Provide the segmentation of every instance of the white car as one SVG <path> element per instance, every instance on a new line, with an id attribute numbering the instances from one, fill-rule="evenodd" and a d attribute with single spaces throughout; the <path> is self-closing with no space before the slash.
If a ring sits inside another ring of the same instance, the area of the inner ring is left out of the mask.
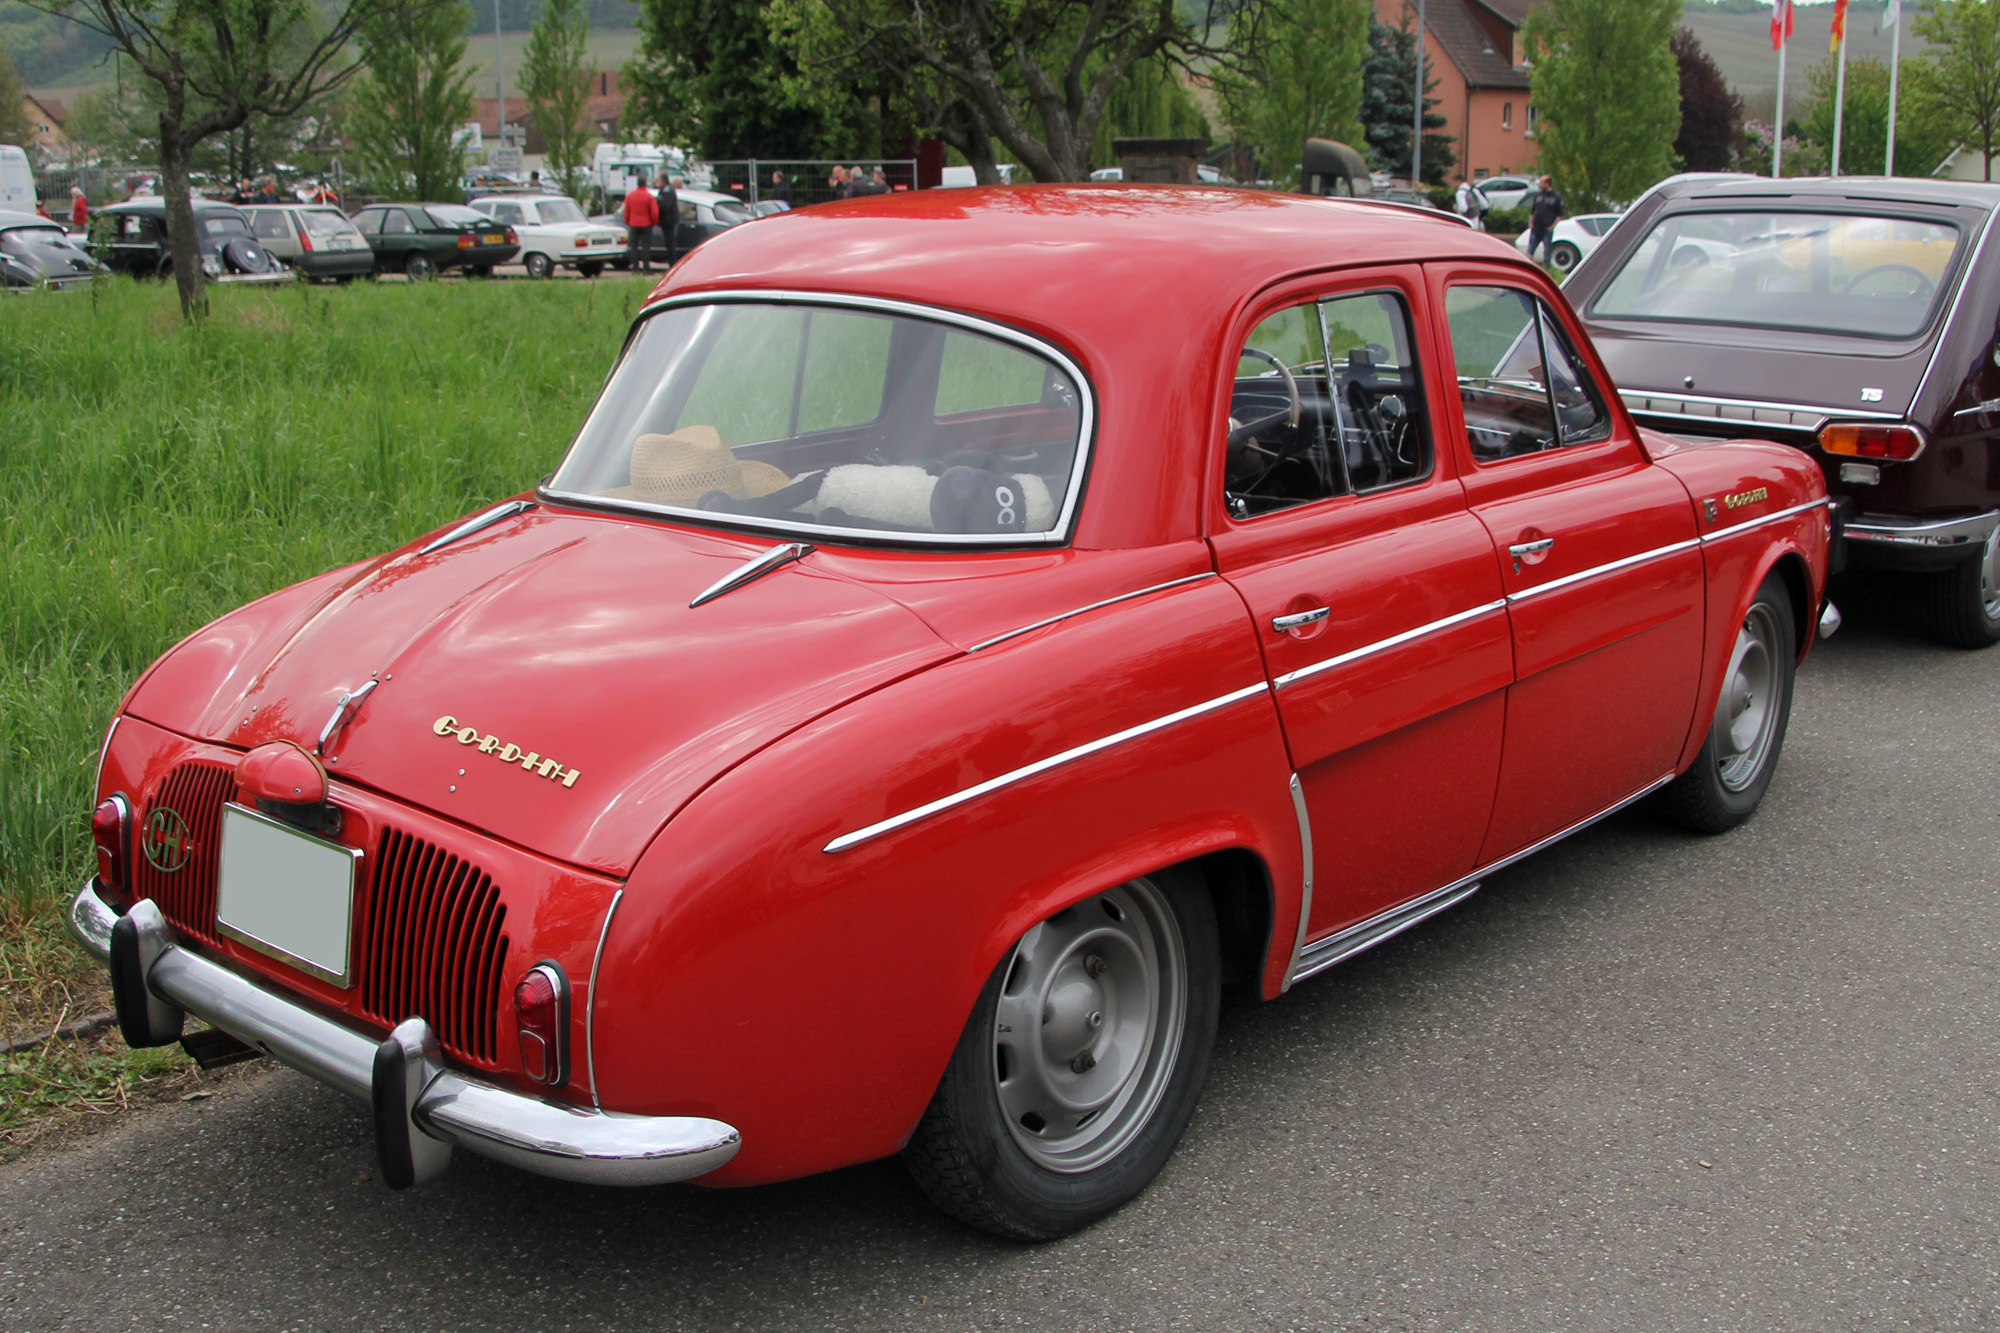
<path id="1" fill-rule="evenodd" d="M 1490 209 L 1511 209 L 1523 206 L 1529 197 L 1539 189 L 1538 180 L 1519 176 L 1498 176 L 1478 181 L 1474 184 L 1486 198 Z"/>
<path id="2" fill-rule="evenodd" d="M 1234 177 L 1216 167 L 1206 164 L 1196 164 L 1197 183 L 1208 185 L 1234 185 L 1238 184 Z M 1123 168 L 1114 166 L 1097 169 L 1090 173 L 1090 179 L 1094 181 L 1123 181 Z"/>
<path id="3" fill-rule="evenodd" d="M 1559 220 L 1553 230 L 1547 263 L 1559 274 L 1567 274 L 1587 255 L 1592 251 L 1621 215 L 1616 212 L 1574 216 Z M 1515 241 L 1515 248 L 1525 254 L 1529 253 L 1530 231 L 1522 231 Z"/>
<path id="4" fill-rule="evenodd" d="M 623 228 L 589 220 L 575 201 L 561 194 L 525 194 L 483 195 L 470 200 L 468 206 L 516 229 L 520 248 L 518 260 L 533 278 L 547 278 L 557 266 L 572 268 L 585 277 L 594 277 L 610 262 L 624 258 L 628 242 Z"/>

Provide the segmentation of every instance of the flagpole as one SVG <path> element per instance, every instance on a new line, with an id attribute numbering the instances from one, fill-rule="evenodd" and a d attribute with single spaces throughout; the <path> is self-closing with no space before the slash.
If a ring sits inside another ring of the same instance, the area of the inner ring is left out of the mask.
<path id="1" fill-rule="evenodd" d="M 1787 42 L 1781 37 L 1778 49 L 1779 59 L 1776 109 L 1773 144 L 1773 179 L 1782 179 L 1782 156 L 1784 95 L 1785 91 Z"/>
<path id="2" fill-rule="evenodd" d="M 1844 26 L 1840 37 L 1836 87 L 1836 103 L 1831 161 L 1829 175 L 1838 177 L 1841 173 L 1841 157 L 1844 115 L 1844 89 L 1847 58 L 1847 37 Z"/>
<path id="3" fill-rule="evenodd" d="M 1884 176 L 1894 176 L 1898 82 L 1900 51 L 1900 0 L 1888 0 L 1888 14 L 1892 23 L 1892 44 L 1891 75 L 1889 87 L 1887 137 Z"/>
<path id="4" fill-rule="evenodd" d="M 1423 188 L 1421 183 L 1423 108 L 1425 85 L 1424 70 L 1425 0 L 1416 0 L 1417 28 L 1414 101 L 1415 105 L 1411 162 L 1411 188 L 1420 193 Z"/>

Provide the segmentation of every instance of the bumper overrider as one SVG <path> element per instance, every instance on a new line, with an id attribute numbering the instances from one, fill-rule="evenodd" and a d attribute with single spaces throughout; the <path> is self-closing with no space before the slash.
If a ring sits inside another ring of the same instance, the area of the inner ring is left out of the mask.
<path id="1" fill-rule="evenodd" d="M 161 1045 L 176 1039 L 189 1013 L 282 1063 L 371 1105 L 383 1181 L 396 1189 L 422 1183 L 443 1173 L 455 1145 L 540 1175 L 596 1185 L 651 1185 L 686 1180 L 718 1168 L 736 1155 L 740 1134 L 727 1123 L 699 1117 L 647 1117 L 588 1110 L 507 1090 L 442 1067 L 436 1039 L 422 1017 L 409 1018 L 381 1042 L 336 1022 L 179 945 L 155 903 L 143 899 L 122 916 L 100 895 L 94 880 L 79 892 L 68 915 L 71 931 L 90 953 L 110 967 L 119 1024 L 129 1045 Z"/>

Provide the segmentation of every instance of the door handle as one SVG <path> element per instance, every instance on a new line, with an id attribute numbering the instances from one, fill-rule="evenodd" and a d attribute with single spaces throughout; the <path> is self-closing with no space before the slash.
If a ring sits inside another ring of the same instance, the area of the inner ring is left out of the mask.
<path id="1" fill-rule="evenodd" d="M 1509 550 L 1511 555 L 1517 559 L 1527 555 L 1539 553 L 1551 549 L 1554 543 L 1554 538 L 1544 538 L 1536 540 L 1510 545 Z"/>
<path id="2" fill-rule="evenodd" d="M 1320 607 L 1303 612 L 1275 617 L 1272 621 L 1273 630 L 1284 633 L 1327 619 L 1330 614 L 1329 608 Z"/>

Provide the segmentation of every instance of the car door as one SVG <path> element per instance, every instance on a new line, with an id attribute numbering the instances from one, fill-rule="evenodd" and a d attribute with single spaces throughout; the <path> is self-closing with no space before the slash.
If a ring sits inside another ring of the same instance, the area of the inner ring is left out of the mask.
<path id="1" fill-rule="evenodd" d="M 1450 459 L 1437 451 L 1434 427 L 1443 400 L 1416 332 L 1426 311 L 1419 269 L 1380 269 L 1333 286 L 1290 293 L 1257 319 L 1237 367 L 1223 489 L 1210 526 L 1219 572 L 1238 590 L 1255 622 L 1294 768 L 1315 871 L 1304 939 L 1321 939 L 1458 879 L 1475 868 L 1498 778 L 1511 650 L 1496 558 L 1486 528 L 1470 513 Z M 1289 424 L 1291 392 L 1280 362 L 1300 391 L 1298 425 Z"/>
<path id="2" fill-rule="evenodd" d="M 1507 856 L 1602 812 L 1674 772 L 1691 724 L 1702 661 L 1704 582 L 1692 502 L 1678 479 L 1651 464 L 1592 364 L 1577 352 L 1583 340 L 1541 288 L 1519 272 L 1457 268 L 1432 271 L 1433 291 L 1457 385 L 1454 440 L 1470 510 L 1487 528 L 1499 553 L 1514 647 L 1515 680 L 1508 692 L 1505 753 L 1482 863 Z"/>

